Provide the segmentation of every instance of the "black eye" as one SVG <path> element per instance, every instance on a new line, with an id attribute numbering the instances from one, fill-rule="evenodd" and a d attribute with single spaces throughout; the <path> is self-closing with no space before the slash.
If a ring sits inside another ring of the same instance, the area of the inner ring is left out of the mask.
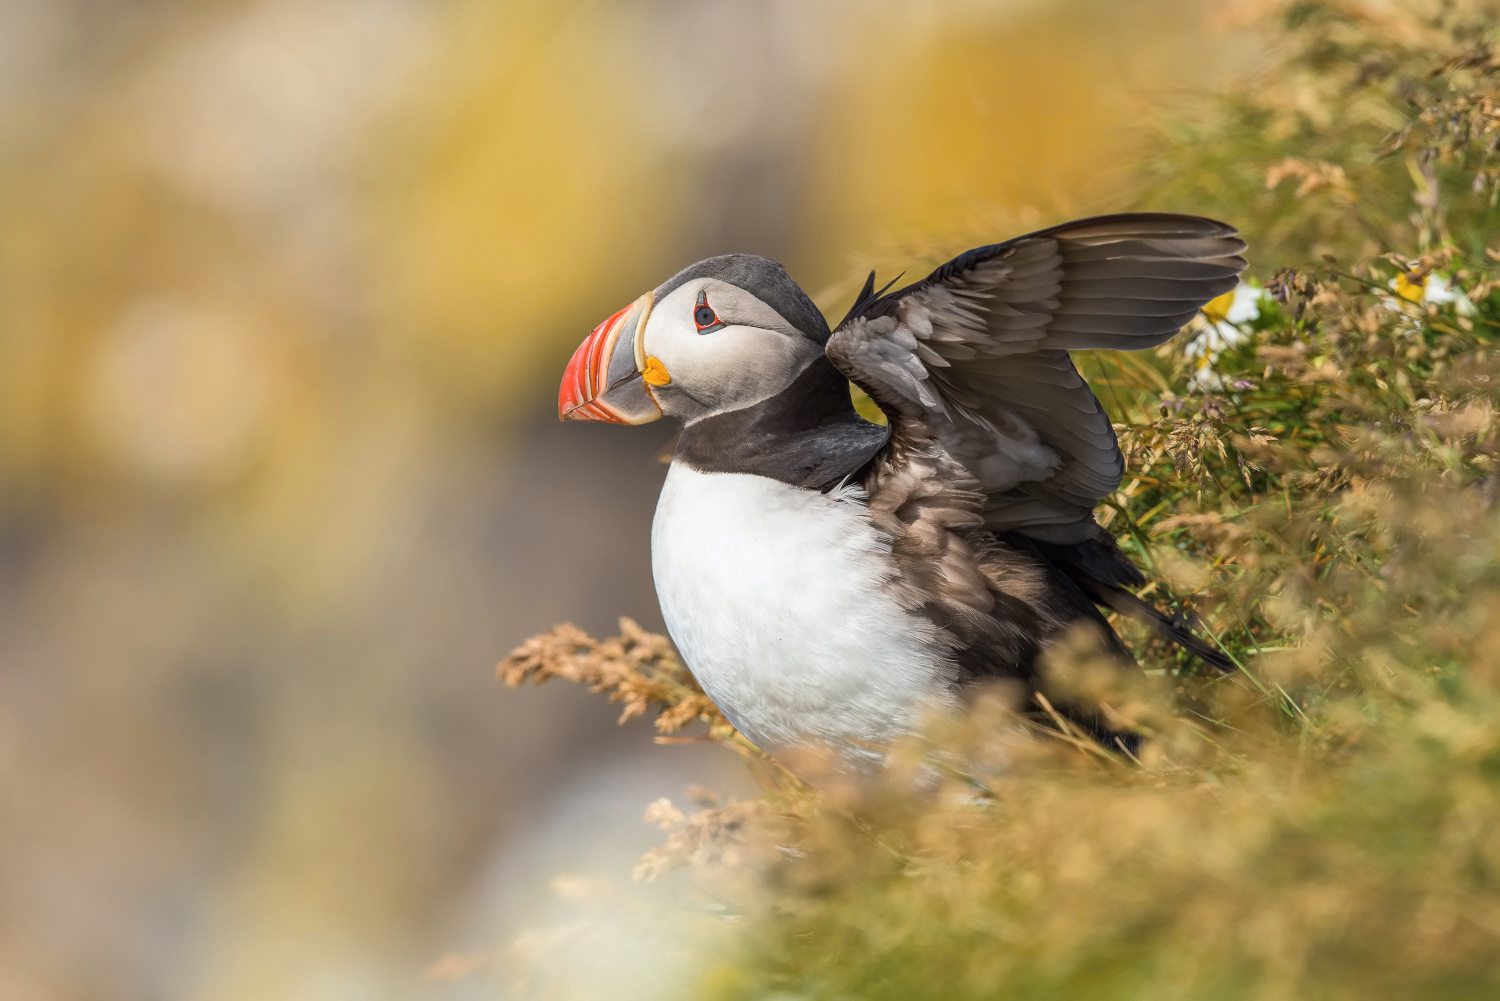
<path id="1" fill-rule="evenodd" d="M 699 291 L 697 302 L 693 314 L 694 321 L 699 332 L 722 325 L 714 310 L 707 304 L 706 292 Z"/>

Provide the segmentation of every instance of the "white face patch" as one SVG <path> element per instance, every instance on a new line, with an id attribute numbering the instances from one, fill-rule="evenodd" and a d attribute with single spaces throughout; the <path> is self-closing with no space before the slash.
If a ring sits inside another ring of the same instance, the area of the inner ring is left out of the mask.
<path id="1" fill-rule="evenodd" d="M 654 304 L 642 342 L 648 365 L 654 357 L 668 381 L 653 384 L 653 393 L 664 413 L 687 420 L 748 407 L 783 392 L 823 351 L 820 346 L 796 330 L 773 308 L 743 289 L 717 279 L 705 278 L 687 282 Z M 704 303 L 710 308 L 720 324 L 701 331 L 694 315 Z"/>

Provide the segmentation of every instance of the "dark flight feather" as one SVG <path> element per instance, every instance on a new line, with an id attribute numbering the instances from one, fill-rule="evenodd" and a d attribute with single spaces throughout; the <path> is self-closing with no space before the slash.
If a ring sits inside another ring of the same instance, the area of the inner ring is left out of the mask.
<path id="1" fill-rule="evenodd" d="M 890 293 L 875 293 L 873 273 L 826 345 L 827 358 L 876 402 L 890 419 L 891 437 L 863 473 L 873 519 L 894 538 L 893 554 L 911 591 L 906 599 L 953 638 L 963 672 L 1033 679 L 1039 647 L 1075 621 L 1092 621 L 1103 628 L 1109 648 L 1128 658 L 1097 606 L 1141 618 L 1218 669 L 1234 665 L 1182 624 L 1127 590 L 1146 580 L 1093 519 L 1094 506 L 1119 486 L 1125 468 L 1108 415 L 1067 354 L 1082 349 L 1137 350 L 1157 346 L 1176 334 L 1209 300 L 1237 286 L 1245 246 L 1231 226 L 1198 217 L 1145 213 L 1086 219 L 964 252 L 919 281 Z"/>

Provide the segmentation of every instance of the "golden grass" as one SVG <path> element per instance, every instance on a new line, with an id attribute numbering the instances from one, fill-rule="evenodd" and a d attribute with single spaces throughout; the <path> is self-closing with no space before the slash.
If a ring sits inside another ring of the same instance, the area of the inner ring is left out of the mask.
<path id="1" fill-rule="evenodd" d="M 1232 677 L 1208 676 L 1176 650 L 1123 622 L 1145 670 L 1133 676 L 1091 661 L 1087 644 L 1065 644 L 1049 658 L 1048 671 L 1148 735 L 1138 760 L 1126 760 L 1073 734 L 1039 731 L 996 692 L 971 713 L 897 747 L 883 779 L 854 783 L 802 761 L 806 787 L 761 761 L 769 793 L 760 805 L 710 805 L 692 819 L 661 805 L 656 814 L 674 833 L 641 870 L 651 876 L 680 861 L 753 873 L 733 903 L 742 930 L 736 951 L 714 964 L 699 993 L 714 998 L 1467 999 L 1500 995 L 1500 514 L 1495 511 L 1500 250 L 1489 248 L 1500 167 L 1500 60 L 1491 54 L 1500 12 L 1490 4 L 1306 2 L 1266 5 L 1279 62 L 1191 122 L 1172 123 L 1147 171 L 1149 204 L 1217 213 L 1245 226 L 1265 293 L 1254 316 L 1225 329 L 1226 302 L 1153 357 L 1101 356 L 1084 359 L 1116 421 L 1130 473 L 1100 518 L 1154 577 L 1153 597 L 1179 600 L 1244 668 Z M 664 731 L 703 718 L 710 739 L 739 742 L 662 642 L 631 627 L 603 645 L 566 630 L 532 642 L 507 662 L 508 680 L 559 675 L 611 693 L 634 715 L 655 703 Z"/>

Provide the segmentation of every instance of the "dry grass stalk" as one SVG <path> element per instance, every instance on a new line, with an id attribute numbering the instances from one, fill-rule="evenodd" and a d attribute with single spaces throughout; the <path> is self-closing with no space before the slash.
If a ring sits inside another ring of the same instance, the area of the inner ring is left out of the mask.
<path id="1" fill-rule="evenodd" d="M 566 623 L 524 642 L 501 662 L 496 673 L 507 686 L 515 688 L 528 681 L 538 684 L 556 678 L 585 686 L 592 692 L 606 694 L 612 702 L 623 703 L 620 724 L 646 714 L 654 706 L 659 707 L 655 723 L 658 732 L 672 734 L 698 719 L 706 723 L 713 739 L 730 740 L 734 730 L 700 688 L 664 637 L 644 630 L 630 618 L 620 619 L 620 635 L 601 641 Z"/>
<path id="2" fill-rule="evenodd" d="M 665 842 L 647 852 L 633 869 L 633 879 L 651 881 L 677 868 L 722 860 L 747 838 L 751 826 L 772 816 L 768 804 L 761 799 L 704 808 L 686 816 L 668 800 L 662 799 L 649 805 L 644 818 L 669 833 Z"/>

